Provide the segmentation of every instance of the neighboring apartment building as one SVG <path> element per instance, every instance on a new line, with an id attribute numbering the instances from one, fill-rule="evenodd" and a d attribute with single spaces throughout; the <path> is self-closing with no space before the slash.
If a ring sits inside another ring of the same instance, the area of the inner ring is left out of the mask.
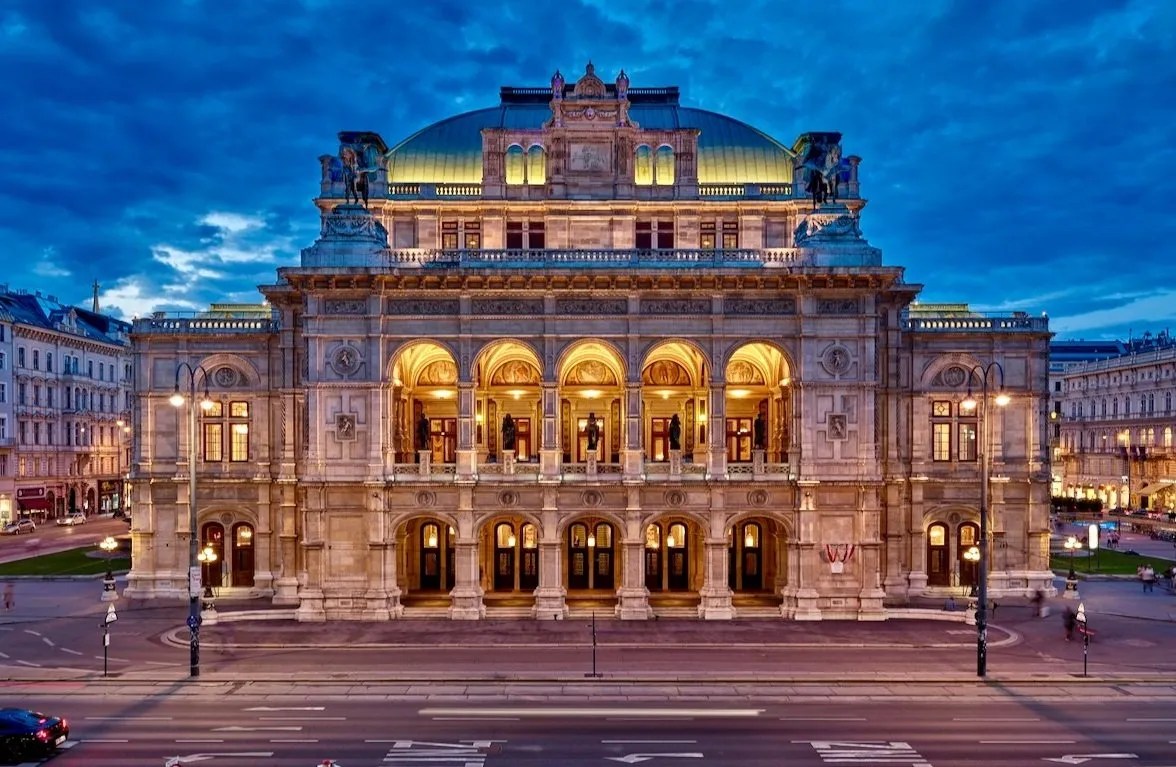
<path id="1" fill-rule="evenodd" d="M 98 313 L 96 297 L 93 310 L 63 305 L 55 297 L 0 287 L 0 521 L 26 517 L 41 523 L 76 509 L 88 513 L 115 511 L 124 503 L 124 476 L 129 466 L 131 394 L 130 324 Z"/>
<path id="2" fill-rule="evenodd" d="M 1123 355 L 1127 347 L 1123 342 L 1115 340 L 1053 340 L 1050 345 L 1049 382 L 1050 453 L 1051 457 L 1051 496 L 1061 496 L 1065 494 L 1061 442 L 1061 431 L 1064 418 L 1063 405 L 1065 374 L 1079 364 Z"/>
<path id="3" fill-rule="evenodd" d="M 1166 332 L 1126 342 L 1117 356 L 1072 365 L 1063 374 L 1059 454 L 1054 469 L 1062 474 L 1061 494 L 1070 497 L 1097 498 L 1108 508 L 1125 508 L 1161 511 L 1176 509 L 1176 401 L 1176 340 Z"/>
<path id="4" fill-rule="evenodd" d="M 173 598 L 188 594 L 188 525 L 219 555 L 204 582 L 296 608 L 300 620 L 383 619 L 428 615 L 557 618 L 605 610 L 627 620 L 662 615 L 885 619 L 885 605 L 973 585 L 984 453 L 991 465 L 991 595 L 1027 595 L 1052 586 L 1048 565 L 1047 320 L 1018 313 L 982 316 L 962 306 L 911 307 L 920 290 L 861 237 L 858 157 L 842 154 L 840 133 L 805 133 L 787 146 L 730 117 L 679 105 L 677 88 L 630 88 L 624 73 L 606 84 L 589 68 L 574 85 L 557 74 L 548 87 L 502 89 L 499 106 L 452 117 L 388 147 L 376 133 L 342 132 L 338 153 L 321 157 L 320 238 L 262 290 L 271 314 L 211 312 L 197 317 L 156 316 L 135 321 L 136 418 L 134 556 L 127 596 Z M 968 392 L 993 394 L 1003 386 L 1013 402 L 980 415 L 961 406 Z M 176 390 L 210 395 L 208 411 L 167 402 Z M 190 496 L 187 460 L 196 450 L 196 496 Z M 196 444 L 187 437 L 191 413 L 198 415 Z"/>

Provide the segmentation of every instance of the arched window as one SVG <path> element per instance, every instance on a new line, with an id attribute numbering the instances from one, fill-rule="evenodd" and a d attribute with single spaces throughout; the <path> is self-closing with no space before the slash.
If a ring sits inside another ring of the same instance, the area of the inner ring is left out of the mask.
<path id="1" fill-rule="evenodd" d="M 526 183 L 532 185 L 541 185 L 545 183 L 546 170 L 545 166 L 546 160 L 545 150 L 542 146 L 534 145 L 528 150 L 527 155 Z"/>
<path id="2" fill-rule="evenodd" d="M 515 145 L 511 145 L 507 150 L 505 156 L 505 181 L 507 185 L 521 185 L 526 183 L 526 177 L 525 156 L 522 147 Z"/>
<path id="3" fill-rule="evenodd" d="M 651 149 L 645 145 L 637 147 L 635 154 L 634 177 L 634 182 L 636 185 L 647 186 L 652 185 L 654 177 L 653 168 L 653 155 Z"/>
<path id="4" fill-rule="evenodd" d="M 656 152 L 654 164 L 654 183 L 661 186 L 673 185 L 675 178 L 675 161 L 673 149 L 668 146 L 660 146 Z"/>

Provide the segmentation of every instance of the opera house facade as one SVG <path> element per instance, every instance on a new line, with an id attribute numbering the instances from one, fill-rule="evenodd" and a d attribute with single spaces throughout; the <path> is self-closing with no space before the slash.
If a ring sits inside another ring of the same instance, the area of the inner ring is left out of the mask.
<path id="1" fill-rule="evenodd" d="M 590 67 L 573 83 L 556 74 L 548 87 L 502 88 L 499 105 L 445 119 L 390 146 L 375 132 L 342 132 L 338 150 L 321 158 L 320 237 L 261 289 L 265 310 L 228 307 L 191 317 L 156 315 L 133 325 L 136 382 L 132 597 L 178 598 L 189 594 L 190 520 L 195 516 L 199 547 L 216 553 L 201 577 L 220 593 L 247 595 L 306 621 L 508 617 L 550 619 L 578 616 L 881 620 L 916 598 L 962 593 L 975 583 L 982 477 L 989 477 L 990 596 L 1025 595 L 1049 587 L 1048 326 L 1045 317 L 979 314 L 962 305 L 918 306 L 919 289 L 862 237 L 859 157 L 842 153 L 840 133 L 806 131 L 789 146 L 731 117 L 680 105 L 676 87 L 631 88 L 624 72 L 606 84 Z M 964 407 L 968 394 L 990 399 L 998 390 L 1010 396 L 1008 406 Z"/>

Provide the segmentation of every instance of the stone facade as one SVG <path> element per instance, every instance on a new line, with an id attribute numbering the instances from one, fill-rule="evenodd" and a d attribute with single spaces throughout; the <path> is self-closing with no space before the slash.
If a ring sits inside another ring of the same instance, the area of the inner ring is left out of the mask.
<path id="1" fill-rule="evenodd" d="M 221 566 L 204 577 L 296 609 L 300 620 L 384 620 L 416 615 L 549 618 L 608 611 L 625 620 L 667 615 L 882 620 L 888 604 L 965 588 L 972 574 L 961 555 L 973 541 L 979 501 L 978 417 L 958 409 L 970 387 L 988 392 L 978 371 L 997 358 L 1011 405 L 988 414 L 991 436 L 992 596 L 1048 589 L 1047 328 L 1046 320 L 911 307 L 919 290 L 861 237 L 857 157 L 842 157 L 839 133 L 805 133 L 789 149 L 721 116 L 678 108 L 675 88 L 630 89 L 624 74 L 605 85 L 590 68 L 575 85 L 553 77 L 551 88 L 503 89 L 503 109 L 518 119 L 460 116 L 481 159 L 480 183 L 470 183 L 460 162 L 469 147 L 440 148 L 428 130 L 390 151 L 376 133 L 341 133 L 339 154 L 322 156 L 321 237 L 262 291 L 273 314 L 248 320 L 152 318 L 135 324 L 142 451 L 135 465 L 135 558 L 127 593 L 145 598 L 186 595 L 189 505 L 195 503 L 202 541 L 219 549 Z M 218 406 L 200 417 L 197 498 L 188 498 L 186 414 L 166 402 L 185 362 Z"/>

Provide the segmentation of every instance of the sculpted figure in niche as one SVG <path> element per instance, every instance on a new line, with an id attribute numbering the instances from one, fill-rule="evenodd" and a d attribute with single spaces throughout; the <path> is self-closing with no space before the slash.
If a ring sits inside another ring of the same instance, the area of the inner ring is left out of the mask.
<path id="1" fill-rule="evenodd" d="M 588 450 L 593 451 L 597 451 L 600 434 L 600 428 L 594 413 L 590 412 L 587 418 L 586 430 L 587 446 Z"/>
<path id="2" fill-rule="evenodd" d="M 681 434 L 682 430 L 680 418 L 677 414 L 674 414 L 671 420 L 669 428 L 670 450 L 681 450 Z"/>
<path id="3" fill-rule="evenodd" d="M 512 416 L 508 414 L 504 416 L 502 423 L 502 442 L 503 450 L 507 452 L 513 452 L 516 448 L 516 428 Z"/>
<path id="4" fill-rule="evenodd" d="M 766 448 L 766 421 L 762 412 L 759 412 L 756 417 L 753 424 L 753 442 L 754 448 L 762 450 Z"/>
<path id="5" fill-rule="evenodd" d="M 417 424 L 416 432 L 417 450 L 429 450 L 430 426 L 427 416 L 422 412 Z"/>

